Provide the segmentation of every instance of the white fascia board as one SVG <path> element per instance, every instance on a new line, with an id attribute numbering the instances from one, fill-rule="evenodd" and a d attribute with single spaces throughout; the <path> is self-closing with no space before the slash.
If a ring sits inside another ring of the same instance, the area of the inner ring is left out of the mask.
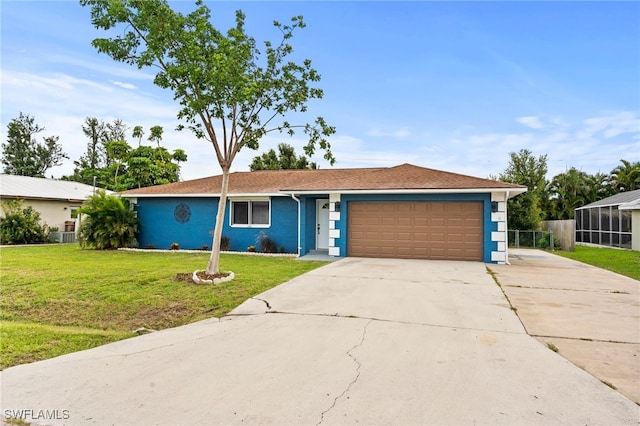
<path id="1" fill-rule="evenodd" d="M 640 203 L 634 203 L 636 204 L 628 203 L 624 203 L 626 204 L 621 204 L 618 206 L 618 210 L 640 210 Z"/>
<path id="2" fill-rule="evenodd" d="M 592 209 L 599 208 L 618 207 L 619 210 L 633 210 L 640 209 L 640 205 L 629 205 L 629 203 L 616 203 L 612 204 L 607 204 L 592 206 L 590 207 L 584 206 L 577 208 L 573 209 L 576 210 L 587 210 Z"/>
<path id="3" fill-rule="evenodd" d="M 181 193 L 175 194 L 120 194 L 124 198 L 220 198 L 220 193 L 191 193 L 187 194 Z M 289 197 L 289 194 L 281 193 L 234 193 L 232 194 L 227 194 L 227 198 L 238 198 L 242 197 L 247 198 L 257 198 L 261 197 L 265 198 L 270 197 Z"/>
<path id="4" fill-rule="evenodd" d="M 316 195 L 320 194 L 324 195 L 329 194 L 441 194 L 480 193 L 503 192 L 508 192 L 509 198 L 518 195 L 527 191 L 527 188 L 468 188 L 464 189 L 409 189 L 391 190 L 387 189 L 375 190 L 328 190 L 324 191 L 320 190 L 306 191 L 281 191 L 285 194 L 304 195 Z"/>

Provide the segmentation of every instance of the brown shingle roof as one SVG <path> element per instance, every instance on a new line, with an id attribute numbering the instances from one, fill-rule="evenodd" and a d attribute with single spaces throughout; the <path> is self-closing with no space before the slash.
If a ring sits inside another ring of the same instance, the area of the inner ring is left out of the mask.
<path id="1" fill-rule="evenodd" d="M 281 192 L 318 192 L 360 190 L 365 191 L 400 190 L 491 189 L 522 189 L 523 186 L 415 166 L 410 164 L 404 164 L 395 167 L 385 168 L 333 169 L 307 170 L 272 170 L 248 172 L 235 172 L 230 175 L 229 186 L 229 194 L 271 194 Z M 147 195 L 158 195 L 219 194 L 222 181 L 222 175 L 125 191 L 121 194 L 126 196 Z"/>

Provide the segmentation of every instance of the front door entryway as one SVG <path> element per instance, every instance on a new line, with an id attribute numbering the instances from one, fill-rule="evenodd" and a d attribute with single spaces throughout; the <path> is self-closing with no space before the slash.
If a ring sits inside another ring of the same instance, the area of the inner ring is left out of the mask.
<path id="1" fill-rule="evenodd" d="M 329 199 L 318 199 L 316 202 L 316 250 L 328 250 L 329 246 Z"/>

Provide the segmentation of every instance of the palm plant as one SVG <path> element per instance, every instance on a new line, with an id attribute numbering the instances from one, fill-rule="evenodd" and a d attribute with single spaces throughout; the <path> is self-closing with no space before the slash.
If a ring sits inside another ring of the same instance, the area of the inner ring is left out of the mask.
<path id="1" fill-rule="evenodd" d="M 136 213 L 131 207 L 129 201 L 116 196 L 106 194 L 104 190 L 99 190 L 85 202 L 79 213 L 84 215 L 78 238 L 82 247 L 88 247 L 102 250 L 138 246 L 135 236 L 138 226 L 138 221 Z"/>
<path id="2" fill-rule="evenodd" d="M 614 189 L 615 187 L 618 192 L 640 189 L 640 162 L 631 163 L 631 162 L 624 160 L 619 160 L 623 163 L 611 171 Z"/>
<path id="3" fill-rule="evenodd" d="M 560 220 L 573 218 L 575 208 L 580 207 L 585 204 L 585 190 L 587 186 L 588 175 L 585 172 L 572 168 L 565 172 L 557 175 L 552 180 L 548 188 L 550 195 L 550 200 L 551 218 Z"/>

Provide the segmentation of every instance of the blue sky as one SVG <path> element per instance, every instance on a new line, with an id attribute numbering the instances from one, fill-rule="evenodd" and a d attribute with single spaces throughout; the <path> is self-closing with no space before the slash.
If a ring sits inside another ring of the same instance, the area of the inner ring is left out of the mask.
<path id="1" fill-rule="evenodd" d="M 308 122 L 321 115 L 338 130 L 331 140 L 338 167 L 390 166 L 406 163 L 483 177 L 499 174 L 508 165 L 509 153 L 526 147 L 536 155 L 548 154 L 549 178 L 573 166 L 589 173 L 606 172 L 617 166 L 621 158 L 640 162 L 640 2 L 286 2 L 208 2 L 215 24 L 225 31 L 233 22 L 234 10 L 241 8 L 247 16 L 247 31 L 259 42 L 279 39 L 271 21 L 286 22 L 293 15 L 303 15 L 307 24 L 292 40 L 297 58 L 310 58 L 322 77 L 323 99 L 310 104 Z M 212 146 L 186 132 L 175 132 L 177 107 L 171 94 L 152 85 L 153 69 L 138 70 L 99 54 L 89 45 L 92 39 L 103 35 L 90 25 L 89 10 L 75 2 L 1 1 L 1 135 L 5 141 L 7 123 L 21 112 L 32 115 L 46 130 L 42 136 L 57 135 L 71 159 L 47 173 L 56 177 L 72 173 L 74 163 L 86 150 L 87 139 L 80 130 L 85 117 L 94 116 L 109 122 L 118 117 L 131 127 L 161 125 L 165 130 L 163 144 L 170 149 L 183 148 L 191 159 L 181 168 L 184 180 L 220 173 Z M 301 150 L 303 138 L 271 135 L 262 141 L 259 151 L 243 150 L 234 162 L 233 171 L 247 170 L 253 156 L 286 141 Z M 174 7 L 188 12 L 193 2 L 175 2 Z M 314 159 L 324 168 L 329 166 L 318 156 Z"/>

